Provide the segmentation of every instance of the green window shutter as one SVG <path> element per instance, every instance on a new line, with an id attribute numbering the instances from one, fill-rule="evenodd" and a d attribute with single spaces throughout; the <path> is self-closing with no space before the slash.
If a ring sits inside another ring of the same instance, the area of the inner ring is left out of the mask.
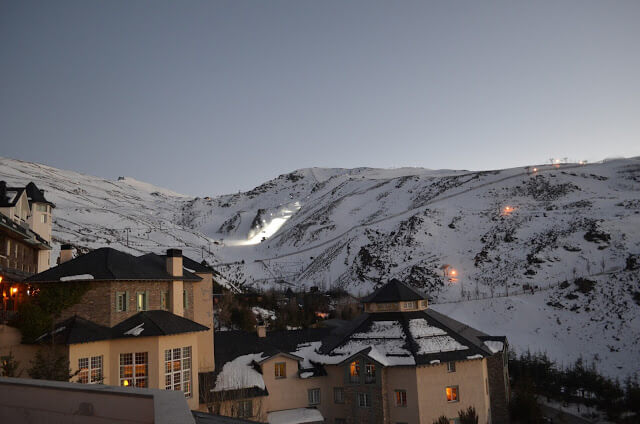
<path id="1" fill-rule="evenodd" d="M 123 294 L 125 295 L 124 304 L 125 304 L 124 311 L 128 311 L 129 309 L 130 296 L 130 292 L 128 291 L 127 291 Z"/>
<path id="2" fill-rule="evenodd" d="M 183 291 L 183 308 L 186 310 L 188 307 L 188 298 L 187 291 L 185 288 Z"/>
<path id="3" fill-rule="evenodd" d="M 116 292 L 115 299 L 115 310 L 117 311 L 121 311 L 119 303 L 120 297 L 122 293 L 123 292 Z"/>

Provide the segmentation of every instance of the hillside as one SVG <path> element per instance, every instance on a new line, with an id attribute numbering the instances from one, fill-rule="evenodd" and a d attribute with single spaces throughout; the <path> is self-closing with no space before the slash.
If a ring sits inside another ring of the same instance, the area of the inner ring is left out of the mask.
<path id="1" fill-rule="evenodd" d="M 130 179 L 111 181 L 26 162 L 0 159 L 0 177 L 12 183 L 36 182 L 57 205 L 54 218 L 54 240 L 91 248 L 108 244 L 125 249 L 128 228 L 129 250 L 143 252 L 183 246 L 194 259 L 206 259 L 231 282 L 262 288 L 278 285 L 343 287 L 355 294 L 366 293 L 379 283 L 396 276 L 428 291 L 434 308 L 492 334 L 506 334 L 517 349 L 547 350 L 553 357 L 568 363 L 581 355 L 611 375 L 623 376 L 635 370 L 632 359 L 640 356 L 640 274 L 635 259 L 640 250 L 640 159 L 634 158 L 587 165 L 572 164 L 478 172 L 405 168 L 386 170 L 366 168 L 348 169 L 302 169 L 275 178 L 247 192 L 210 198 L 189 198 Z"/>

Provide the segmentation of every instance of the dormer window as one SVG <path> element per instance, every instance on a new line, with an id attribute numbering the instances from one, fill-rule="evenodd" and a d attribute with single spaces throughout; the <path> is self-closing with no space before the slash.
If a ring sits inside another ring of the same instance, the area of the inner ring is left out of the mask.
<path id="1" fill-rule="evenodd" d="M 403 308 L 406 309 L 415 309 L 416 307 L 416 302 L 414 301 L 407 301 L 403 302 Z"/>
<path id="2" fill-rule="evenodd" d="M 354 361 L 350 363 L 350 370 L 349 368 L 350 376 L 350 382 L 353 383 L 359 383 L 360 381 L 360 361 Z"/>

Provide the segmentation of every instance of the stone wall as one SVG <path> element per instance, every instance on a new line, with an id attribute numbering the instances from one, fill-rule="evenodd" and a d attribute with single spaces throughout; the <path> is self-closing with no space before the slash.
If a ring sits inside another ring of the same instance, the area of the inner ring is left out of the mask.
<path id="1" fill-rule="evenodd" d="M 509 392 L 509 383 L 508 368 L 504 366 L 504 357 L 505 353 L 500 352 L 495 354 L 487 359 L 487 365 L 489 382 L 490 400 L 491 416 L 492 424 L 509 424 L 508 400 L 510 395 Z"/>

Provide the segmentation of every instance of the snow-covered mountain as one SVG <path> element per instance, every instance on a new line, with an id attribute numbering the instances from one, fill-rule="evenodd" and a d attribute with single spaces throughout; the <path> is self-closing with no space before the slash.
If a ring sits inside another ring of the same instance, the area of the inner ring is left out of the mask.
<path id="1" fill-rule="evenodd" d="M 567 164 L 479 172 L 419 169 L 304 169 L 282 175 L 247 192 L 210 198 L 190 198 L 127 178 L 111 181 L 26 162 L 0 159 L 0 178 L 21 185 L 32 179 L 58 207 L 54 213 L 54 240 L 91 248 L 107 245 L 126 249 L 127 231 L 129 236 L 129 250 L 143 252 L 182 246 L 194 259 L 206 258 L 231 283 L 264 288 L 284 284 L 300 286 L 341 286 L 355 294 L 368 292 L 377 284 L 396 276 L 426 290 L 432 298 L 432 307 L 492 334 L 506 334 L 517 349 L 547 350 L 553 357 L 568 363 L 581 355 L 611 375 L 625 375 L 636 370 L 632 358 L 640 357 L 640 257 L 640 157 L 587 165 Z"/>

